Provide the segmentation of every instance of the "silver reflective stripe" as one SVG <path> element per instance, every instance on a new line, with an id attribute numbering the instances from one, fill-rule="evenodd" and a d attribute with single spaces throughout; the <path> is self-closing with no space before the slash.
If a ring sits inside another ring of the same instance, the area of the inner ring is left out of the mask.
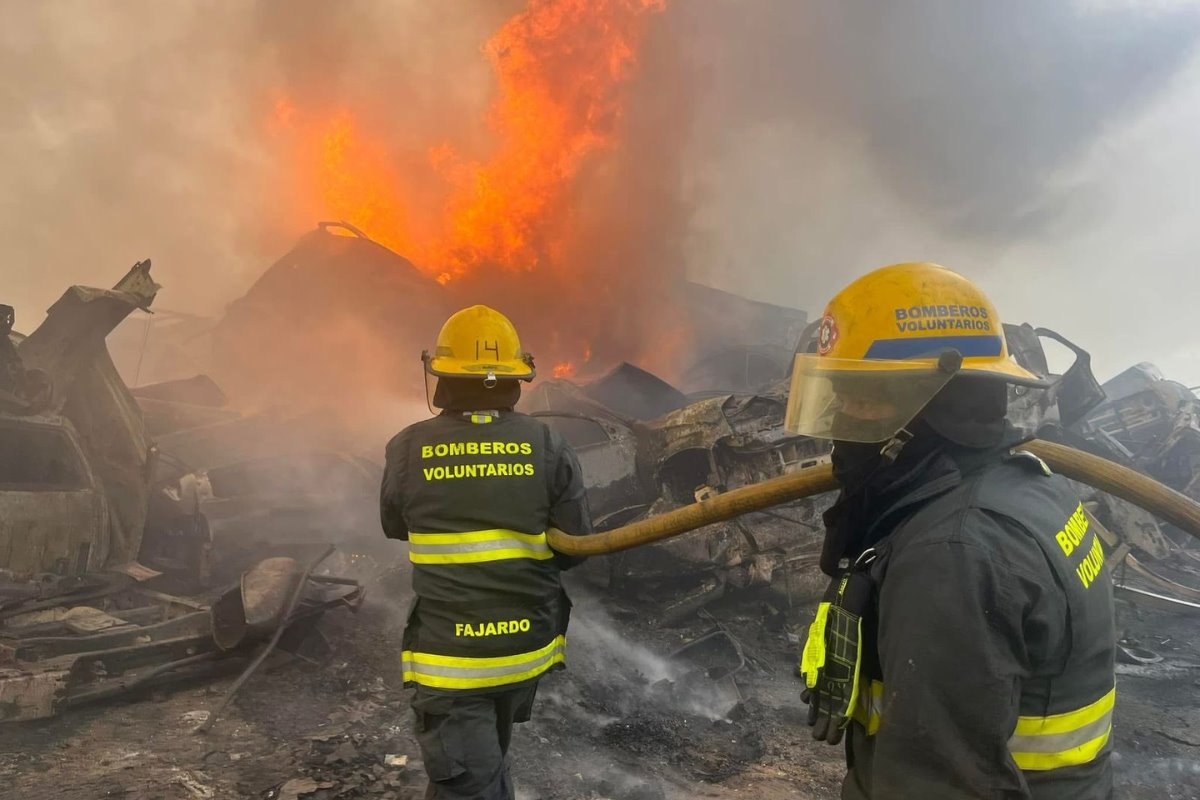
<path id="1" fill-rule="evenodd" d="M 403 680 L 427 686 L 448 689 L 471 689 L 497 687 L 537 677 L 555 665 L 564 661 L 565 637 L 559 635 L 545 646 L 533 651 L 509 656 L 472 658 L 408 651 L 402 653 Z"/>
<path id="2" fill-rule="evenodd" d="M 1010 752 L 1029 753 L 1059 753 L 1087 744 L 1104 735 L 1110 730 L 1112 723 L 1112 713 L 1111 708 L 1107 713 L 1081 728 L 1063 733 L 1019 736 L 1015 735 L 1010 738 L 1008 745 Z"/>
<path id="3" fill-rule="evenodd" d="M 531 543 L 513 539 L 497 539 L 485 541 L 470 541 L 457 544 L 416 544 L 410 543 L 410 552 L 422 554 L 461 553 L 471 553 L 510 549 L 519 549 L 526 550 L 532 553 L 551 553 L 550 548 L 545 542 Z"/>
<path id="4" fill-rule="evenodd" d="M 1089 763 L 1103 753 L 1111 738 L 1112 714 L 1115 698 L 1115 688 L 1082 708 L 1042 717 L 1019 716 L 1008 745 L 1011 757 L 1019 768 L 1026 771 L 1047 771 Z"/>
<path id="5" fill-rule="evenodd" d="M 411 561 L 420 564 L 474 564 L 512 559 L 548 560 L 553 558 L 553 552 L 547 542 L 545 533 L 530 534 L 504 529 L 492 529 L 476 531 L 432 533 L 411 532 L 409 536 L 409 556 Z"/>
<path id="6" fill-rule="evenodd" d="M 403 667 L 405 671 L 410 671 L 421 675 L 469 679 L 502 677 L 522 673 L 550 663 L 557 656 L 563 653 L 565 648 L 561 644 L 550 652 L 529 661 L 498 667 L 459 667 L 425 664 L 413 662 L 404 662 Z"/>

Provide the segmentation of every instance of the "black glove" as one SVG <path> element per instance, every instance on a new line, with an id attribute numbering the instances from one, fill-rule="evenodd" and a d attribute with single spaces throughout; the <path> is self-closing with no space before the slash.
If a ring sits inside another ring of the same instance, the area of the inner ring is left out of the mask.
<path id="1" fill-rule="evenodd" d="M 801 699 L 809 705 L 808 723 L 812 729 L 813 739 L 823 741 L 831 745 L 840 744 L 849 720 L 840 717 L 838 710 L 842 703 L 835 698 L 816 689 L 806 689 L 802 692 Z M 834 719 L 842 719 L 836 723 Z"/>
<path id="2" fill-rule="evenodd" d="M 801 697 L 809 706 L 808 724 L 812 727 L 814 739 L 836 745 L 840 742 L 852 718 L 858 698 L 857 690 L 860 681 L 862 613 L 870 602 L 871 585 L 869 577 L 864 571 L 851 570 L 848 574 L 834 581 L 827 593 L 828 600 L 822 603 L 809 633 L 798 670 L 804 679 L 806 686 Z"/>

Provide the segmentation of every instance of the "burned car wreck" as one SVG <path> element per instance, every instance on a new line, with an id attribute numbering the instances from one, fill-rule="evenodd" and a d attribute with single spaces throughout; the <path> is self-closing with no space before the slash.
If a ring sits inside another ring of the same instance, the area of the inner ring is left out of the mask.
<path id="1" fill-rule="evenodd" d="M 189 681 L 242 669 L 257 649 L 296 650 L 324 611 L 362 602 L 361 585 L 309 569 L 331 539 L 356 559 L 362 537 L 375 538 L 380 467 L 358 441 L 331 427 L 319 406 L 234 408 L 219 385 L 203 374 L 130 388 L 118 377 L 104 338 L 127 314 L 148 309 L 158 291 L 146 262 L 136 266 L 111 290 L 71 288 L 31 336 L 12 335 L 1 398 L 0 433 L 5 445 L 0 500 L 7 508 L 0 534 L 0 719 L 30 719 L 162 682 Z M 596 526 L 603 530 L 827 461 L 829 444 L 784 431 L 790 363 L 814 333 L 803 312 L 750 301 L 700 286 L 683 292 L 701 335 L 694 360 L 677 371 L 678 387 L 628 362 L 583 378 L 542 380 L 525 394 L 520 408 L 546 421 L 572 444 L 582 465 Z M 804 606 L 824 582 L 816 568 L 823 533 L 822 514 L 833 498 L 824 495 L 761 511 L 632 551 L 589 559 L 579 573 L 609 596 L 630 598 L 653 610 L 654 625 L 685 628 L 722 599 L 753 598 L 795 638 Z M 1142 470 L 1185 492 L 1194 492 L 1195 395 L 1142 366 L 1100 388 L 1085 352 L 1051 330 L 1006 325 L 1010 351 L 1027 368 L 1048 375 L 1047 341 L 1074 351 L 1075 361 L 1047 391 L 1011 390 L 1011 420 L 1037 436 L 1083 448 Z M 1086 507 L 1104 529 L 1119 588 L 1134 602 L 1188 610 L 1200 605 L 1200 595 L 1186 585 L 1195 564 L 1184 536 L 1123 501 L 1080 485 Z M 309 269 L 363 254 L 368 268 L 388 253 L 360 235 L 342 237 L 321 228 L 305 237 L 273 270 Z M 225 347 L 237 336 L 223 329 Z M 263 289 L 262 303 L 279 298 Z"/>
<path id="2" fill-rule="evenodd" d="M 624 364 L 583 386 L 566 379 L 542 382 L 522 402 L 522 408 L 560 432 L 574 446 L 584 470 L 590 501 L 598 529 L 608 529 L 719 493 L 821 463 L 828 458 L 828 443 L 785 433 L 783 425 L 786 408 L 786 364 L 780 363 L 774 381 L 751 392 L 729 391 L 711 383 L 690 397 L 633 364 Z M 582 569 L 594 580 L 612 591 L 667 597 L 659 618 L 666 625 L 683 620 L 702 606 L 723 596 L 730 589 L 770 585 L 778 578 L 802 580 L 803 569 L 816 563 L 825 500 L 817 499 L 763 511 L 630 552 L 592 560 Z M 643 412 L 648 409 L 660 412 L 652 418 Z M 708 375 L 722 372 L 705 367 Z"/>
<path id="3" fill-rule="evenodd" d="M 744 386 L 710 387 L 687 395 L 632 364 L 624 364 L 585 384 L 562 379 L 540 383 L 523 401 L 524 408 L 558 430 L 579 452 L 598 528 L 608 529 L 736 488 L 812 466 L 828 458 L 828 443 L 788 434 L 783 427 L 788 384 L 786 365 L 773 379 L 744 391 Z M 1005 325 L 1010 351 L 1022 366 L 1053 379 L 1050 389 L 1010 388 L 1010 421 L 1030 436 L 1066 444 L 1137 469 L 1194 498 L 1200 489 L 1200 402 L 1187 387 L 1167 381 L 1151 365 L 1138 365 L 1101 386 L 1092 373 L 1089 353 L 1056 332 L 1027 325 Z M 619 592 L 665 599 L 658 622 L 676 624 L 732 590 L 762 586 L 780 602 L 790 602 L 798 586 L 811 592 L 823 529 L 821 515 L 833 498 L 825 495 L 718 524 L 632 551 L 595 559 L 584 569 L 595 582 Z M 1181 610 L 1199 609 L 1200 592 L 1181 582 L 1190 573 L 1200 576 L 1189 537 L 1133 505 L 1088 486 L 1078 484 L 1085 508 L 1102 529 L 1120 594 L 1133 602 Z M 1049 370 L 1046 341 L 1068 350 L 1075 359 L 1060 376 Z M 808 327 L 788 356 L 806 347 Z"/>
<path id="4" fill-rule="evenodd" d="M 435 322 L 373 319 L 365 334 L 388 340 L 399 354 L 365 377 L 340 356 L 360 338 L 336 339 L 337 371 L 324 373 L 310 353 L 319 337 L 290 340 L 266 387 L 255 384 L 254 344 L 284 337 L 293 319 L 343 320 L 380 294 L 395 308 L 411 293 L 443 314 L 457 296 L 414 276 L 411 265 L 355 231 L 343 237 L 323 226 L 303 237 L 222 321 L 155 312 L 153 329 L 145 312 L 158 292 L 144 263 L 110 290 L 71 289 L 31 337 L 12 336 L 0 380 L 4 453 L 0 501 L 7 509 L 0 542 L 0 720 L 35 722 L 1 727 L 12 738 L 0 777 L 33 797 L 52 781 L 81 786 L 75 796 L 416 797 L 426 772 L 413 744 L 411 705 L 396 656 L 402 612 L 412 601 L 405 550 L 379 536 L 380 430 L 426 414 L 425 405 L 390 403 L 415 382 L 411 343 L 426 339 Z M 807 749 L 791 665 L 825 581 L 818 567 L 828 493 L 755 512 L 633 550 L 590 558 L 567 576 L 574 605 L 571 669 L 548 685 L 538 724 L 517 752 L 531 753 L 520 767 L 545 797 L 688 797 L 726 783 L 738 796 L 794 796 L 839 755 Z M 667 381 L 632 363 L 587 363 L 578 377 L 540 380 L 524 393 L 520 408 L 544 420 L 572 444 L 581 463 L 596 526 L 602 531 L 825 462 L 828 444 L 784 431 L 791 362 L 814 333 L 803 312 L 688 285 L 678 290 L 698 343 Z M 1193 492 L 1188 456 L 1195 395 L 1145 366 L 1134 369 L 1134 380 L 1097 385 L 1086 352 L 1049 330 L 1010 325 L 1008 348 L 1025 367 L 1047 375 L 1053 346 L 1074 350 L 1075 361 L 1047 391 L 1011 390 L 1010 419 L 1036 436 L 1089 450 Z M 1116 498 L 1080 484 L 1079 491 L 1099 528 L 1119 593 L 1120 656 L 1139 681 L 1178 679 L 1180 693 L 1190 690 L 1195 655 L 1186 614 L 1200 609 L 1200 565 L 1185 534 Z M 1153 694 L 1128 683 L 1122 712 L 1164 715 Z M 355 389 L 384 384 L 388 412 L 362 426 L 371 396 Z M 127 387 L 111 359 L 133 376 L 144 354 L 151 383 Z M 337 294 L 360 272 L 370 279 L 362 293 Z M 1190 736 L 1182 719 L 1178 729 L 1154 720 L 1153 731 Z M 214 737 L 178 736 L 218 720 Z M 243 682 L 238 675 L 260 677 L 226 706 Z M 60 722 L 47 718 L 102 700 Z M 389 294 L 386 271 L 401 273 Z M 63 753 L 90 759 L 83 770 Z M 297 379 L 302 391 L 277 391 Z"/>
<path id="5" fill-rule="evenodd" d="M 335 607 L 357 608 L 363 595 L 357 582 L 314 573 L 315 556 L 270 558 L 247 564 L 233 586 L 214 585 L 211 570 L 212 534 L 199 502 L 165 477 L 162 466 L 173 458 L 154 441 L 137 401 L 118 374 L 105 346 L 105 336 L 134 309 L 148 310 L 159 288 L 150 277 L 150 261 L 136 264 L 111 290 L 71 287 L 49 311 L 44 322 L 27 337 L 9 334 L 4 354 L 6 382 L 0 395 L 0 721 L 29 720 L 53 715 L 67 708 L 163 682 L 200 678 L 240 668 L 257 644 L 269 639 L 294 648 L 320 613 Z"/>

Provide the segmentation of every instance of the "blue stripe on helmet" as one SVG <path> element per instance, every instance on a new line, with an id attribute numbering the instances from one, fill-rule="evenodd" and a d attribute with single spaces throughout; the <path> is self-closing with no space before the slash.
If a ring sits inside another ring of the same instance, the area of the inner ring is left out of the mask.
<path id="1" fill-rule="evenodd" d="M 962 336 L 935 336 L 911 338 L 879 339 L 873 342 L 864 357 L 866 359 L 900 360 L 925 356 L 932 357 L 947 349 L 956 350 L 963 357 L 993 357 L 1000 356 L 1003 350 L 1003 339 L 997 335 L 966 335 Z"/>

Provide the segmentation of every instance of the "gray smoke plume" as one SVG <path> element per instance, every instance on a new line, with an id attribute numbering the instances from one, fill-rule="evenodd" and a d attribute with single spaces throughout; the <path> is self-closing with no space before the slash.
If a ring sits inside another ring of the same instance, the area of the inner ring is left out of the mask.
<path id="1" fill-rule="evenodd" d="M 1200 288 L 1193 264 L 1200 159 L 1191 145 L 1200 111 L 1200 7 L 1184 0 L 1015 0 L 1008 2 L 821 0 L 673 0 L 651 27 L 631 91 L 623 145 L 574 187 L 583 233 L 572 254 L 582 278 L 557 282 L 554 324 L 576 324 L 587 338 L 614 332 L 610 356 L 631 356 L 654 333 L 642 320 L 662 305 L 661 288 L 682 274 L 754 297 L 816 311 L 839 286 L 868 269 L 898 260 L 935 259 L 980 280 L 1007 317 L 1054 327 L 1093 350 L 1101 374 L 1150 357 L 1179 379 L 1200 384 L 1200 359 L 1189 300 Z M 18 328 L 29 331 L 66 283 L 106 284 L 137 258 L 154 257 L 163 308 L 215 315 L 316 220 L 291 218 L 279 205 L 291 166 L 267 131 L 272 108 L 282 95 L 311 107 L 352 109 L 407 152 L 453 135 L 463 147 L 487 144 L 481 117 L 494 88 L 480 46 L 524 1 L 470 0 L 450 4 L 405 0 L 187 2 L 51 0 L 35 3 L 1 0 L 7 23 L 0 32 L 0 139 L 4 298 L 18 307 Z M 541 318 L 545 302 L 515 310 L 520 322 Z M 506 283 L 514 299 L 529 294 Z"/>
<path id="2" fill-rule="evenodd" d="M 795 303 L 815 312 L 845 283 L 873 267 L 904 260 L 935 260 L 978 279 L 1008 317 L 1056 328 L 1094 351 L 1099 372 L 1109 375 L 1136 360 L 1155 359 L 1181 380 L 1200 382 L 1200 338 L 1190 324 L 1190 300 L 1200 287 L 1192 261 L 1200 159 L 1191 145 L 1200 97 L 1200 71 L 1195 58 L 1200 9 L 1195 3 L 1025 1 L 985 4 L 927 0 L 880 4 L 862 0 L 799 0 L 767 3 L 714 2 L 679 5 L 671 17 L 687 47 L 700 92 L 685 168 L 695 205 L 688 267 L 723 288 L 739 287 L 760 299 Z"/>
<path id="3" fill-rule="evenodd" d="M 287 218 L 281 208 L 290 165 L 268 130 L 275 103 L 284 96 L 335 112 L 368 96 L 408 137 L 445 136 L 444 120 L 479 115 L 489 91 L 487 66 L 479 54 L 480 43 L 521 4 L 518 0 L 469 0 L 451 5 L 410 0 L 350 0 L 335 4 L 296 0 L 248 0 L 234 3 L 160 2 L 153 0 L 51 0 L 35 3 L 0 1 L 6 23 L 0 33 L 0 158 L 5 178 L 0 190 L 0 235 L 7 245 L 3 273 L 6 297 L 18 307 L 19 330 L 35 328 L 45 308 L 71 283 L 107 285 L 138 258 L 153 257 L 156 279 L 167 288 L 158 306 L 186 312 L 217 313 L 318 220 Z"/>

